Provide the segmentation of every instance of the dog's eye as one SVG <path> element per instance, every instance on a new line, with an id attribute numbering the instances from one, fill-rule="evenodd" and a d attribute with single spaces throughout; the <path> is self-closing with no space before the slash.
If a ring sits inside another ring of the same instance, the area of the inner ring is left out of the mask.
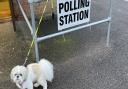
<path id="1" fill-rule="evenodd" d="M 19 75 L 22 76 L 22 74 Z"/>
<path id="2" fill-rule="evenodd" d="M 13 74 L 16 76 L 17 76 L 17 74 Z"/>

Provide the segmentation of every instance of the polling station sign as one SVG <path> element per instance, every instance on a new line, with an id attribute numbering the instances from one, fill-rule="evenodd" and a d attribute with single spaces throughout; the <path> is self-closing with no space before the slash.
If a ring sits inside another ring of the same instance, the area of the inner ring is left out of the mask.
<path id="1" fill-rule="evenodd" d="M 58 29 L 59 31 L 67 28 L 82 24 L 90 21 L 90 14 L 91 0 L 57 0 L 57 15 L 58 25 Z"/>

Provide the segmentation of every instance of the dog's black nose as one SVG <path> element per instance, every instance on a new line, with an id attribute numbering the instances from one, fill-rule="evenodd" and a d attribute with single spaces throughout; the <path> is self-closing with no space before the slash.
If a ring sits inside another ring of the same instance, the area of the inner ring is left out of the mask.
<path id="1" fill-rule="evenodd" d="M 16 77 L 19 78 L 19 76 Z"/>

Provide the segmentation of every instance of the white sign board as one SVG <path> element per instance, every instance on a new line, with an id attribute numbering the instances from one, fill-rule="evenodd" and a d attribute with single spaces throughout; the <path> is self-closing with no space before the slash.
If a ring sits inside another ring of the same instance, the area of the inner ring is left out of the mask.
<path id="1" fill-rule="evenodd" d="M 90 21 L 90 14 L 91 0 L 57 0 L 57 13 L 58 25 L 58 29 L 59 31 L 67 28 L 82 24 Z"/>

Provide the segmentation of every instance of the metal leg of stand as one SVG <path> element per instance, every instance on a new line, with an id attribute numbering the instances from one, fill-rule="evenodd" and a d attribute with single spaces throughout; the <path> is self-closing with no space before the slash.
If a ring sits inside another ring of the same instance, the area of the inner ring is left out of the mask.
<path id="1" fill-rule="evenodd" d="M 65 43 L 66 40 L 65 35 L 63 33 L 63 39 Z"/>
<path id="2" fill-rule="evenodd" d="M 30 7 L 31 15 L 32 22 L 33 32 L 33 38 L 35 35 L 34 41 L 35 39 L 34 43 L 35 47 L 35 49 L 36 62 L 39 62 L 39 53 L 37 39 L 37 35 L 36 37 L 35 34 L 36 30 L 35 23 L 35 18 L 34 9 L 34 5 L 33 4 L 35 3 L 30 3 Z"/>
<path id="3" fill-rule="evenodd" d="M 110 21 L 108 23 L 108 28 L 107 37 L 107 41 L 106 46 L 109 47 L 110 37 L 111 25 L 111 18 Z M 109 12 L 110 10 L 109 14 L 109 18 L 113 17 L 112 16 L 112 0 L 109 0 L 110 4 Z"/>
<path id="4" fill-rule="evenodd" d="M 110 39 L 110 35 L 111 25 L 111 21 L 109 21 L 108 24 L 108 28 L 107 37 L 107 41 L 106 46 L 109 47 Z"/>

